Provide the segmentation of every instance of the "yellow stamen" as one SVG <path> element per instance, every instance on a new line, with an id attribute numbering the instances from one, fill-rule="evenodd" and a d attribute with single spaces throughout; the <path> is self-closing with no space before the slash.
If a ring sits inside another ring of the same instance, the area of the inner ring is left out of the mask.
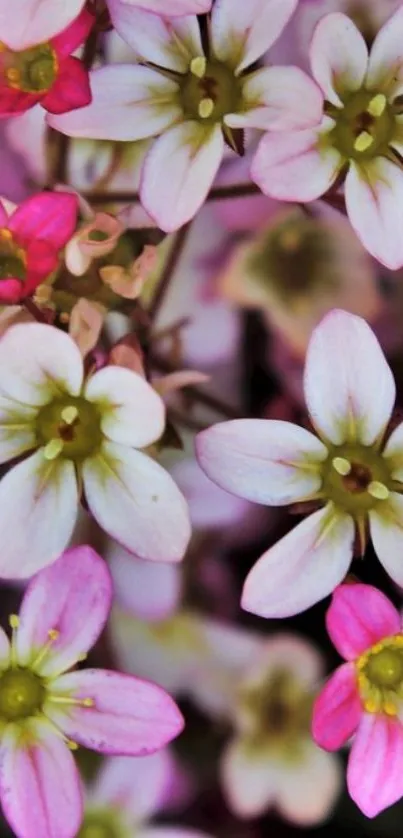
<path id="1" fill-rule="evenodd" d="M 190 72 L 195 76 L 200 79 L 204 77 L 206 72 L 207 62 L 206 58 L 203 56 L 199 56 L 192 59 L 190 63 Z"/>
<path id="2" fill-rule="evenodd" d="M 386 714 L 390 716 L 394 716 L 397 715 L 397 708 L 394 702 L 388 699 L 383 701 L 383 709 Z"/>
<path id="3" fill-rule="evenodd" d="M 205 98 L 200 101 L 198 108 L 198 113 L 201 118 L 206 119 L 210 117 L 213 112 L 214 108 L 214 103 L 213 99 L 209 98 Z"/>
<path id="4" fill-rule="evenodd" d="M 66 407 L 62 410 L 61 415 L 62 420 L 68 425 L 72 425 L 78 415 L 78 410 L 76 406 L 73 405 Z"/>
<path id="5" fill-rule="evenodd" d="M 379 93 L 372 98 L 368 106 L 367 111 L 370 115 L 376 118 L 380 117 L 383 114 L 387 104 L 387 100 L 385 94 Z"/>
<path id="6" fill-rule="evenodd" d="M 19 618 L 17 614 L 12 614 L 10 615 L 9 616 L 9 624 L 12 629 L 17 629 L 19 626 L 20 622 Z"/>
<path id="7" fill-rule="evenodd" d="M 380 500 L 384 500 L 388 499 L 390 493 L 387 487 L 382 483 L 378 481 L 372 481 L 369 485 L 367 490 L 370 495 L 374 498 Z"/>
<path id="8" fill-rule="evenodd" d="M 379 711 L 380 709 L 380 702 L 378 698 L 379 697 L 371 697 L 364 702 L 364 707 L 367 712 L 371 713 L 375 713 Z"/>
<path id="9" fill-rule="evenodd" d="M 53 460 L 57 458 L 63 449 L 64 443 L 62 439 L 55 439 L 50 440 L 47 444 L 44 449 L 44 455 L 47 460 Z"/>
<path id="10" fill-rule="evenodd" d="M 66 739 L 66 744 L 71 751 L 75 751 L 78 750 L 79 747 L 77 743 L 72 740 L 68 739 Z"/>
<path id="11" fill-rule="evenodd" d="M 351 466 L 350 462 L 346 459 L 341 457 L 335 457 L 332 461 L 332 465 L 339 475 L 343 476 L 347 476 L 351 471 Z"/>
<path id="12" fill-rule="evenodd" d="M 12 239 L 12 235 L 11 231 L 7 228 L 2 228 L 0 231 L 0 235 L 3 239 L 7 239 L 11 240 Z"/>
<path id="13" fill-rule="evenodd" d="M 373 137 L 366 131 L 362 131 L 356 139 L 354 143 L 354 149 L 359 152 L 364 152 L 367 150 L 373 145 L 374 141 Z"/>
<path id="14" fill-rule="evenodd" d="M 10 68 L 6 70 L 6 76 L 9 81 L 13 83 L 19 82 L 20 78 L 20 71 L 16 68 Z"/>
<path id="15" fill-rule="evenodd" d="M 31 664 L 31 668 L 37 668 L 43 661 L 45 657 L 47 657 L 48 653 L 51 648 L 53 643 L 57 640 L 60 635 L 59 631 L 55 629 L 50 629 L 47 633 L 49 639 L 39 651 L 38 654 Z"/>
<path id="16" fill-rule="evenodd" d="M 53 694 L 51 694 L 47 697 L 47 701 L 59 704 L 76 705 L 84 707 L 91 708 L 95 707 L 95 703 L 94 699 L 90 697 L 86 697 L 82 699 L 73 697 Z"/>

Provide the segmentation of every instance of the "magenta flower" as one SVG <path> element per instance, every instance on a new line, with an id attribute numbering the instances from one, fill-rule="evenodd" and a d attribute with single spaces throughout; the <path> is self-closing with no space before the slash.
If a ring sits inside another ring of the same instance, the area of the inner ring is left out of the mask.
<path id="1" fill-rule="evenodd" d="M 345 312 L 335 310 L 326 316 L 314 331 L 308 348 L 304 381 L 305 396 L 311 421 L 318 435 L 286 421 L 247 419 L 221 423 L 200 433 L 197 440 L 198 460 L 208 476 L 225 489 L 257 503 L 279 506 L 306 501 L 317 502 L 319 508 L 264 554 L 250 572 L 245 583 L 242 602 L 244 609 L 265 617 L 285 617 L 302 611 L 329 594 L 345 577 L 352 559 L 356 533 L 364 552 L 368 528 L 376 552 L 385 569 L 396 582 L 403 587 L 403 423 L 396 428 L 385 444 L 384 435 L 393 410 L 395 391 L 393 376 L 376 338 L 364 320 Z"/>
<path id="2" fill-rule="evenodd" d="M 339 653 L 347 662 L 340 666 L 329 679 L 316 701 L 313 716 L 313 736 L 319 745 L 329 751 L 337 750 L 355 734 L 348 764 L 347 781 L 349 792 L 354 800 L 367 817 L 373 817 L 403 796 L 403 726 L 401 721 L 403 688 L 403 633 L 401 616 L 384 594 L 372 586 L 361 584 L 342 585 L 335 590 L 330 608 L 327 613 L 327 630 Z"/>
<path id="3" fill-rule="evenodd" d="M 65 29 L 48 40 L 35 41 L 25 48 L 12 48 L 5 43 L 0 43 L 0 116 L 12 116 L 23 112 L 39 103 L 48 111 L 54 114 L 60 114 L 89 104 L 91 97 L 88 72 L 81 61 L 71 54 L 86 40 L 94 22 L 94 18 L 85 8 L 78 17 Z M 25 28 L 27 21 L 24 12 L 19 10 L 17 15 L 8 13 L 10 19 L 21 18 Z M 1 19 L 3 2 L 0 0 L 0 23 Z M 53 20 L 53 14 L 48 10 L 48 17 Z M 6 23 L 2 31 L 9 31 Z M 24 6 L 29 4 L 24 0 Z M 69 5 L 63 0 L 64 5 Z"/>
<path id="4" fill-rule="evenodd" d="M 311 46 L 311 65 L 316 84 L 311 80 L 312 92 L 320 87 L 323 103 L 322 119 L 313 129 L 285 131 L 280 138 L 272 133 L 263 137 L 252 167 L 252 176 L 265 193 L 277 199 L 308 202 L 314 200 L 327 192 L 341 174 L 347 171 L 344 187 L 347 210 L 351 223 L 366 249 L 382 263 L 393 269 L 403 266 L 403 238 L 401 234 L 403 219 L 403 175 L 400 159 L 403 149 L 403 119 L 401 101 L 403 61 L 401 46 L 403 35 L 403 9 L 402 5 L 378 33 L 369 55 L 363 36 L 352 21 L 344 14 L 336 13 L 325 16 L 316 27 Z"/>
<path id="5" fill-rule="evenodd" d="M 59 262 L 59 252 L 70 239 L 76 227 L 78 207 L 78 201 L 75 195 L 66 193 L 56 193 L 46 192 L 30 197 L 10 213 L 8 204 L 0 202 L 0 303 L 16 303 L 32 293 L 57 267 Z"/>
<path id="6" fill-rule="evenodd" d="M 13 630 L 11 645 L 2 629 L 0 636 L 0 705 L 1 739 L 0 797 L 5 816 L 19 838 L 74 838 L 80 826 L 82 815 L 81 785 L 71 750 L 79 744 L 103 753 L 123 755 L 143 755 L 162 747 L 181 732 L 183 721 L 180 712 L 170 697 L 156 685 L 119 673 L 98 669 L 67 671 L 84 658 L 97 639 L 106 622 L 111 605 L 112 585 L 106 565 L 90 547 L 78 547 L 64 553 L 52 567 L 41 573 L 30 583 L 24 597 L 19 617 L 12 615 L 9 620 Z"/>

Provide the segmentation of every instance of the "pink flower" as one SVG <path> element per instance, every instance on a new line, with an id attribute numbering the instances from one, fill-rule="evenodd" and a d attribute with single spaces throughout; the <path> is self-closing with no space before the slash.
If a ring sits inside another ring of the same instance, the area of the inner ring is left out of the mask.
<path id="1" fill-rule="evenodd" d="M 155 685 L 127 675 L 100 669 L 68 671 L 84 658 L 97 639 L 107 620 L 112 596 L 111 580 L 104 561 L 89 547 L 79 547 L 66 552 L 52 567 L 41 573 L 30 583 L 24 597 L 19 617 L 12 615 L 9 620 L 13 630 L 11 645 L 2 629 L 0 636 L 1 653 L 0 674 L 0 713 L 2 724 L 1 745 L 0 796 L 4 814 L 18 838 L 75 838 L 83 816 L 79 776 L 71 752 L 79 744 L 103 753 L 136 756 L 156 751 L 180 733 L 184 723 L 179 710 L 167 694 Z"/>
<path id="2" fill-rule="evenodd" d="M 400 100 L 403 56 L 400 46 L 403 35 L 403 9 L 402 5 L 379 32 L 369 54 L 364 38 L 351 20 L 341 13 L 326 15 L 316 27 L 311 46 L 311 66 L 316 83 L 311 81 L 312 91 L 320 89 L 323 101 L 322 118 L 313 129 L 284 131 L 280 139 L 275 133 L 267 134 L 261 142 L 252 167 L 252 176 L 265 193 L 276 199 L 309 202 L 326 193 L 342 172 L 347 171 L 344 187 L 347 210 L 352 225 L 367 250 L 386 266 L 395 269 L 403 265 L 403 239 L 401 232 L 403 221 L 403 175 L 399 156 L 402 151 Z"/>
<path id="3" fill-rule="evenodd" d="M 296 8 L 297 0 L 219 0 L 213 6 L 209 23 L 210 41 L 208 58 L 204 51 L 200 29 L 196 16 L 167 19 L 109 0 L 114 27 L 147 65 L 103 67 L 91 75 L 93 103 L 78 114 L 49 118 L 50 125 L 71 136 L 130 141 L 158 137 L 147 152 L 143 166 L 140 193 L 143 205 L 161 228 L 168 232 L 176 229 L 193 217 L 204 201 L 222 160 L 225 138 L 235 144 L 233 129 L 252 127 L 276 131 L 309 128 L 319 122 L 322 106 L 322 97 L 317 87 L 296 67 L 250 69 L 279 36 Z"/>
<path id="4" fill-rule="evenodd" d="M 395 388 L 393 377 L 376 338 L 368 325 L 361 318 L 335 309 L 315 328 L 308 348 L 304 380 L 305 397 L 311 421 L 319 436 L 289 422 L 258 419 L 236 420 L 219 424 L 200 433 L 197 440 L 198 460 L 208 476 L 225 489 L 257 503 L 277 506 L 306 501 L 317 501 L 319 508 L 264 554 L 250 572 L 244 587 L 242 604 L 245 609 L 266 617 L 285 617 L 302 611 L 329 594 L 345 577 L 352 558 L 356 532 L 364 552 L 368 526 L 378 558 L 392 578 L 403 587 L 403 564 L 401 558 L 403 547 L 403 423 L 398 426 L 385 444 L 384 435 L 394 406 Z"/>
<path id="5" fill-rule="evenodd" d="M 112 12 L 118 5 L 121 6 L 137 7 L 146 11 L 166 16 L 178 16 L 204 13 L 209 11 L 212 4 L 212 0 L 106 0 Z"/>
<path id="6" fill-rule="evenodd" d="M 11 14 L 9 0 L 0 0 L 0 30 L 2 34 L 2 41 L 13 50 L 22 50 L 48 40 L 63 31 L 79 15 L 85 4 L 85 0 L 28 0 L 19 0 L 17 8 Z"/>
<path id="7" fill-rule="evenodd" d="M 169 474 L 153 459 L 141 450 L 161 437 L 165 423 L 165 408 L 161 399 L 147 381 L 132 371 L 115 366 L 105 367 L 85 379 L 82 356 L 79 349 L 70 336 L 51 326 L 33 323 L 10 327 L 0 342 L 0 461 L 4 463 L 24 453 L 30 454 L 10 470 L 0 483 L 0 523 L 4 536 L 0 562 L 0 576 L 15 578 L 28 577 L 53 561 L 67 545 L 74 527 L 82 490 L 92 515 L 104 530 L 129 550 L 142 558 L 160 561 L 178 561 L 184 554 L 190 535 L 190 526 L 186 503 Z"/>
<path id="8" fill-rule="evenodd" d="M 12 116 L 24 112 L 39 102 L 50 113 L 59 114 L 88 105 L 91 100 L 88 72 L 81 61 L 71 55 L 86 39 L 95 19 L 85 8 L 78 17 L 65 29 L 48 40 L 34 41 L 26 48 L 14 48 L 4 43 L 0 43 L 0 116 Z M 21 18 L 25 28 L 26 24 L 25 12 L 19 10 L 17 14 L 7 16 L 17 19 Z M 32 0 L 22 0 L 25 6 L 32 5 Z M 3 0 L 0 0 L 0 23 L 2 13 Z M 53 14 L 48 8 L 48 16 L 53 22 Z M 46 1 L 39 4 L 37 0 L 35 6 L 46 6 Z M 8 31 L 6 24 L 3 31 Z M 63 5 L 69 5 L 62 0 Z"/>
<path id="9" fill-rule="evenodd" d="M 340 666 L 330 678 L 315 703 L 313 718 L 313 736 L 319 745 L 329 751 L 337 750 L 355 734 L 347 769 L 347 784 L 351 796 L 367 817 L 373 817 L 403 796 L 403 728 L 401 718 L 403 679 L 403 636 L 401 616 L 384 594 L 372 586 L 361 584 L 342 585 L 335 590 L 330 608 L 327 613 L 327 630 L 339 653 L 347 662 Z"/>
<path id="10" fill-rule="evenodd" d="M 32 293 L 59 265 L 59 252 L 71 237 L 76 227 L 78 205 L 77 198 L 71 194 L 59 194 L 48 192 L 35 195 L 27 199 L 10 213 L 8 205 L 0 202 L 0 302 L 15 303 Z"/>

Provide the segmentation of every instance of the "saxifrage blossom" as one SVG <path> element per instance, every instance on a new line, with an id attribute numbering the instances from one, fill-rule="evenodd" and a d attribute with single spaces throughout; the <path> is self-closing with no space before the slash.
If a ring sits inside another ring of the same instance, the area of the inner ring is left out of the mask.
<path id="1" fill-rule="evenodd" d="M 75 838 L 82 819 L 81 783 L 71 751 L 79 744 L 103 753 L 121 755 L 137 755 L 148 754 L 162 747 L 179 734 L 184 721 L 174 702 L 160 687 L 127 675 L 100 669 L 68 671 L 84 658 L 97 639 L 108 617 L 112 595 L 111 580 L 105 562 L 89 547 L 78 547 L 64 553 L 52 567 L 38 574 L 26 590 L 19 616 L 11 614 L 10 621 L 13 632 L 11 645 L 2 628 L 0 633 L 0 798 L 4 813 L 14 832 L 20 838 Z"/>
<path id="2" fill-rule="evenodd" d="M 350 795 L 367 817 L 373 817 L 403 796 L 403 636 L 402 617 L 383 593 L 371 586 L 353 583 L 336 588 L 326 619 L 328 632 L 336 648 L 346 662 L 333 673 L 315 702 L 313 718 L 313 736 L 318 744 L 328 751 L 337 750 L 354 736 L 348 763 L 347 782 Z"/>
<path id="3" fill-rule="evenodd" d="M 401 103 L 403 64 L 403 5 L 379 31 L 369 55 L 364 38 L 353 22 L 341 13 L 328 14 L 317 25 L 311 45 L 311 67 L 316 83 L 311 81 L 312 91 L 320 89 L 323 102 L 323 117 L 316 127 L 303 131 L 293 130 L 283 133 L 281 137 L 268 134 L 262 140 L 252 167 L 252 175 L 263 191 L 277 199 L 297 201 L 311 201 L 326 193 L 339 177 L 346 172 L 344 190 L 347 210 L 352 226 L 368 251 L 387 267 L 394 269 L 403 266 L 403 173 L 401 159 L 403 148 L 403 111 Z"/>
<path id="4" fill-rule="evenodd" d="M 0 562 L 0 577 L 27 577 L 53 561 L 67 545 L 73 531 L 82 491 L 93 516 L 104 530 L 129 550 L 142 558 L 164 561 L 179 561 L 184 554 L 190 535 L 190 525 L 186 502 L 169 474 L 153 459 L 140 449 L 149 446 L 161 436 L 165 422 L 164 403 L 148 382 L 130 370 L 115 366 L 106 367 L 85 378 L 83 360 L 79 349 L 70 336 L 51 326 L 31 323 L 10 327 L 0 342 L 0 461 L 4 463 L 27 452 L 32 453 L 12 468 L 0 482 L 0 524 L 3 534 Z"/>
<path id="5" fill-rule="evenodd" d="M 78 201 L 74 194 L 45 192 L 32 196 L 18 206 L 10 209 L 10 203 L 0 201 L 0 303 L 15 303 L 32 294 L 40 283 L 44 281 L 58 266 L 60 251 L 72 236 L 76 226 L 78 209 Z"/>
<path id="6" fill-rule="evenodd" d="M 140 195 L 144 207 L 164 231 L 175 230 L 195 215 L 205 199 L 222 160 L 226 141 L 236 146 L 234 131 L 246 128 L 269 129 L 274 131 L 310 128 L 319 122 L 323 101 L 319 90 L 298 67 L 254 68 L 255 63 L 277 39 L 295 10 L 298 0 L 217 0 L 213 6 L 209 23 L 209 47 L 205 52 L 197 16 L 168 19 L 149 14 L 126 4 L 110 5 L 114 27 L 147 65 L 105 67 L 94 71 L 91 76 L 93 103 L 78 114 L 48 118 L 53 127 L 70 136 L 129 141 L 158 137 L 147 152 L 142 171 Z"/>
<path id="7" fill-rule="evenodd" d="M 0 0 L 0 22 L 1 40 L 9 47 L 14 50 L 19 51 L 48 40 L 63 31 L 80 13 L 85 5 L 86 0 L 34 0 L 18 0 L 18 8 L 11 9 L 9 0 Z"/>
<path id="8" fill-rule="evenodd" d="M 304 380 L 305 397 L 311 421 L 318 435 L 289 422 L 258 419 L 236 420 L 219 424 L 200 433 L 197 440 L 198 460 L 208 476 L 225 489 L 257 503 L 278 506 L 306 501 L 316 502 L 319 508 L 264 554 L 250 572 L 245 583 L 242 602 L 244 608 L 265 617 L 285 617 L 302 611 L 329 594 L 346 576 L 353 554 L 356 535 L 364 552 L 368 528 L 378 557 L 386 570 L 397 583 L 403 586 L 403 423 L 398 425 L 385 443 L 385 432 L 394 407 L 395 387 L 393 376 L 376 338 L 365 321 L 354 315 L 335 310 L 326 316 L 314 331 L 308 348 Z"/>

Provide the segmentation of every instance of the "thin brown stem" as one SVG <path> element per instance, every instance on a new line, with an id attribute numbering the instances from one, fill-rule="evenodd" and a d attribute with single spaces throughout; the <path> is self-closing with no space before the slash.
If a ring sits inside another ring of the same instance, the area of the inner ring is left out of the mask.
<path id="1" fill-rule="evenodd" d="M 243 184 L 236 184 L 213 188 L 207 196 L 207 202 L 241 197 L 246 197 L 261 194 L 261 191 L 257 185 L 252 183 L 245 183 Z M 83 193 L 83 197 L 91 203 L 95 205 L 107 203 L 140 203 L 140 197 L 138 192 L 122 191 L 106 191 L 104 192 L 87 192 Z"/>
<path id="2" fill-rule="evenodd" d="M 40 323 L 49 324 L 49 318 L 38 306 L 29 296 L 22 302 L 27 311 L 33 316 L 36 321 Z"/>
<path id="3" fill-rule="evenodd" d="M 235 408 L 211 394 L 200 390 L 198 387 L 192 385 L 186 387 L 186 394 L 192 401 L 200 403 L 227 418 L 232 419 L 240 418 L 240 414 Z M 168 374 L 173 372 L 177 372 L 179 368 L 164 357 L 152 351 L 149 356 L 149 360 L 150 366 L 163 373 Z"/>

